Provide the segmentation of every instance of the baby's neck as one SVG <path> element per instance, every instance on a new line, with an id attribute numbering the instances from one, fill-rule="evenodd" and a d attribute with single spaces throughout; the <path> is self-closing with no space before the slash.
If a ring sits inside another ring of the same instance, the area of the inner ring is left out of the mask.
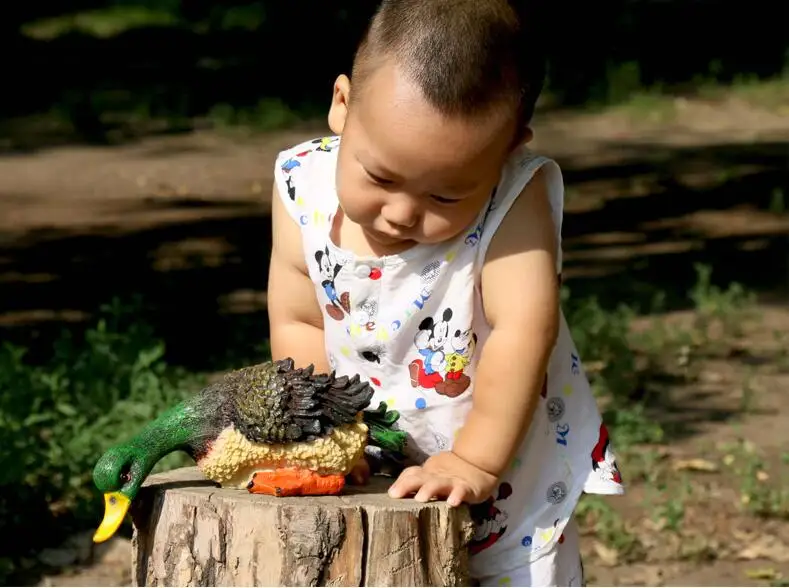
<path id="1" fill-rule="evenodd" d="M 357 256 L 378 258 L 400 254 L 419 245 L 411 240 L 389 243 L 382 243 L 377 240 L 360 226 L 349 219 L 343 213 L 339 207 L 334 219 L 330 237 L 336 246 Z"/>

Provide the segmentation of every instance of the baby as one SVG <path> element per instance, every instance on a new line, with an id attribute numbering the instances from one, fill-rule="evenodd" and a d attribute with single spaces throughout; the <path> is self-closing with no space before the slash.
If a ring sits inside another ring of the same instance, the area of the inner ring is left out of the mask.
<path id="1" fill-rule="evenodd" d="M 559 304 L 563 181 L 558 164 L 529 150 L 531 117 L 543 83 L 544 66 L 527 17 L 505 0 L 383 0 L 356 54 L 350 78 L 340 74 L 334 85 L 328 120 L 333 136 L 312 140 L 283 151 L 277 159 L 273 195 L 273 241 L 268 294 L 272 357 L 293 357 L 298 365 L 314 364 L 318 370 L 360 375 L 375 387 L 374 407 L 381 400 L 400 412 L 413 463 L 391 485 L 392 498 L 445 499 L 450 505 L 470 504 L 478 529 L 470 547 L 472 573 L 480 585 L 558 586 L 583 584 L 577 529 L 571 517 L 582 492 L 617 494 L 624 492 L 611 445 Z"/>

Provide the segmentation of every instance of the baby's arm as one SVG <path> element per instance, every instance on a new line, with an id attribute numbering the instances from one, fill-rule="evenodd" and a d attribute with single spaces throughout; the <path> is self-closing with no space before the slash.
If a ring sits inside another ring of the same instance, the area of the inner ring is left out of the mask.
<path id="1" fill-rule="evenodd" d="M 313 284 L 309 276 L 304 257 L 300 229 L 287 212 L 275 184 L 273 188 L 272 217 L 272 248 L 268 284 L 268 313 L 270 325 L 270 339 L 272 359 L 292 357 L 299 368 L 314 363 L 317 372 L 326 372 L 330 370 L 325 349 L 323 319 Z"/>
<path id="2" fill-rule="evenodd" d="M 491 241 L 481 279 L 483 308 L 492 330 L 482 349 L 475 376 L 472 408 L 456 439 L 453 450 L 459 457 L 498 478 L 506 469 L 528 430 L 542 387 L 549 359 L 557 338 L 559 321 L 559 291 L 556 263 L 557 237 L 549 203 L 545 175 L 539 170 L 514 204 Z"/>
<path id="3" fill-rule="evenodd" d="M 559 297 L 556 264 L 557 236 L 551 213 L 544 174 L 538 171 L 514 204 L 491 241 L 481 279 L 483 307 L 492 330 L 482 349 L 475 376 L 471 410 L 457 435 L 451 451 L 440 453 L 428 459 L 423 466 L 406 469 L 389 491 L 393 497 L 403 497 L 415 491 L 417 500 L 424 501 L 441 496 L 454 506 L 463 501 L 474 503 L 486 500 L 509 465 L 531 422 L 558 332 L 559 316 Z"/>

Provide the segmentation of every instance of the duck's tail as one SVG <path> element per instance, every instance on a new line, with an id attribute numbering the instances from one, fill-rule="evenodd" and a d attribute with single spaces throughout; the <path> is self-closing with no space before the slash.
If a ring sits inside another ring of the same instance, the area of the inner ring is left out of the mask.
<path id="1" fill-rule="evenodd" d="M 386 402 L 380 402 L 376 410 L 363 410 L 364 423 L 368 425 L 368 454 L 385 454 L 390 459 L 403 461 L 407 438 L 407 434 L 397 428 L 396 423 L 400 416 L 399 412 L 392 410 L 387 410 Z"/>
<path id="2" fill-rule="evenodd" d="M 405 452 L 407 441 L 407 434 L 397 428 L 396 422 L 400 418 L 400 414 L 393 410 L 387 410 L 386 402 L 380 402 L 376 410 L 363 410 L 363 418 L 368 427 L 368 441 L 365 450 L 365 454 L 372 473 L 396 477 L 405 466 L 406 457 Z"/>

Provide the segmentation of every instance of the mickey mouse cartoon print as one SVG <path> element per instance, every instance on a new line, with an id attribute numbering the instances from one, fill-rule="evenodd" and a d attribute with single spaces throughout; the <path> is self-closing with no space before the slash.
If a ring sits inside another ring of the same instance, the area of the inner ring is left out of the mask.
<path id="1" fill-rule="evenodd" d="M 364 300 L 352 314 L 353 321 L 352 334 L 356 331 L 361 332 L 361 330 L 372 331 L 376 329 L 376 318 L 378 311 L 378 304 L 375 299 L 369 298 Z"/>
<path id="2" fill-rule="evenodd" d="M 591 453 L 592 463 L 592 467 L 603 482 L 613 482 L 617 484 L 622 484 L 622 478 L 613 453 L 611 450 L 608 430 L 603 422 L 600 426 L 598 440 Z"/>
<path id="3" fill-rule="evenodd" d="M 456 329 L 450 340 L 451 351 L 446 357 L 446 373 L 444 382 L 436 386 L 436 391 L 450 397 L 455 397 L 460 395 L 469 387 L 471 380 L 469 376 L 464 373 L 465 368 L 470 364 L 475 351 L 478 336 L 470 328 L 464 330 Z"/>
<path id="4" fill-rule="evenodd" d="M 289 178 L 293 170 L 302 166 L 301 162 L 303 158 L 310 154 L 312 152 L 311 148 L 298 153 L 294 156 L 289 158 L 282 163 L 280 167 L 282 172 Z"/>
<path id="5" fill-rule="evenodd" d="M 336 277 L 342 268 L 342 265 L 337 263 L 333 260 L 328 248 L 327 246 L 322 250 L 315 251 L 315 257 L 319 270 L 322 279 L 321 284 L 328 299 L 329 303 L 325 305 L 326 312 L 332 318 L 338 321 L 343 320 L 346 313 L 350 313 L 350 300 L 348 291 L 338 295 L 335 284 Z"/>
<path id="6" fill-rule="evenodd" d="M 418 352 L 422 357 L 411 362 L 409 369 L 412 386 L 431 390 L 444 381 L 441 372 L 444 368 L 445 358 L 444 347 L 448 339 L 450 330 L 449 323 L 453 315 L 452 308 L 446 308 L 443 312 L 441 319 L 437 321 L 432 317 L 427 317 L 420 322 L 414 342 Z"/>
<path id="7" fill-rule="evenodd" d="M 312 143 L 317 144 L 316 151 L 324 152 L 328 153 L 332 151 L 338 142 L 339 141 L 338 137 L 331 136 L 329 137 L 325 137 L 313 140 Z"/>
<path id="8" fill-rule="evenodd" d="M 483 503 L 471 505 L 470 512 L 472 519 L 476 525 L 475 534 L 469 545 L 469 550 L 472 556 L 495 544 L 507 529 L 506 522 L 508 518 L 507 512 L 498 508 L 495 503 L 505 500 L 511 496 L 513 491 L 512 486 L 507 482 L 503 482 L 499 487 L 496 498 L 490 497 Z"/>
<path id="9" fill-rule="evenodd" d="M 294 201 L 296 200 L 296 191 L 294 183 L 293 185 L 293 180 L 291 176 L 286 176 L 286 183 L 288 195 L 291 200 Z"/>

